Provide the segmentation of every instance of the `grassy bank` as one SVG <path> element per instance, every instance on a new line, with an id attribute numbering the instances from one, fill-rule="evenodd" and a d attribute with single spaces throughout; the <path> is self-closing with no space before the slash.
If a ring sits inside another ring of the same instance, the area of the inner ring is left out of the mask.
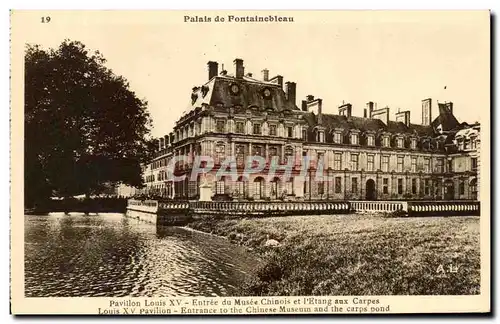
<path id="1" fill-rule="evenodd" d="M 260 253 L 264 260 L 255 277 L 244 285 L 241 295 L 366 295 L 447 294 L 478 294 L 480 278 L 479 217 L 391 218 L 373 215 L 340 215 L 336 216 L 297 216 L 274 218 L 232 220 L 208 219 L 191 223 L 188 227 L 226 237 L 236 244 L 244 245 Z M 265 247 L 265 241 L 273 238 L 281 243 L 276 247 Z M 450 264 L 458 268 L 458 272 L 450 272 Z"/>

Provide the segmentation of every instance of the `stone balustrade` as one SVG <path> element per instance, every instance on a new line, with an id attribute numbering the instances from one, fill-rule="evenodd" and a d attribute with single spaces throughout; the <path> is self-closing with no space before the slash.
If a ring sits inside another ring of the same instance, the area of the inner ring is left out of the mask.
<path id="1" fill-rule="evenodd" d="M 197 213 L 221 213 L 229 215 L 232 214 L 236 215 L 245 214 L 249 216 L 254 215 L 254 216 L 263 215 L 267 216 L 313 214 L 342 214 L 350 212 L 350 206 L 349 202 L 190 202 L 190 207 Z"/>
<path id="2" fill-rule="evenodd" d="M 473 201 L 339 201 L 295 202 L 267 202 L 233 201 L 160 201 L 148 200 L 144 201 L 130 200 L 126 209 L 137 211 L 157 214 L 159 223 L 168 224 L 172 223 L 179 224 L 193 218 L 211 215 L 217 217 L 268 217 L 272 216 L 345 214 L 355 212 L 401 213 L 401 215 L 414 216 L 476 215 L 480 214 L 480 203 Z"/>
<path id="3" fill-rule="evenodd" d="M 391 212 L 402 211 L 406 212 L 408 208 L 408 203 L 405 201 L 350 201 L 351 206 L 351 210 L 356 211 L 382 212 Z"/>
<path id="4" fill-rule="evenodd" d="M 139 200 L 129 199 L 127 203 L 127 209 L 130 210 L 143 212 L 150 213 L 157 213 L 159 209 L 159 205 L 158 201 L 154 200 L 145 200 L 143 201 Z"/>
<path id="5" fill-rule="evenodd" d="M 480 215 L 480 202 L 476 201 L 409 201 L 408 204 L 408 214 L 411 216 L 428 216 L 451 215 L 465 215 L 476 216 Z"/>

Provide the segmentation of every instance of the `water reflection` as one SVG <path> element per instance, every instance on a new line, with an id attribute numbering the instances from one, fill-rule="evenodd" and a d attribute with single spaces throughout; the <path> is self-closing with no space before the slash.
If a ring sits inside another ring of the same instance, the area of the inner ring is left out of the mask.
<path id="1" fill-rule="evenodd" d="M 60 296 L 220 296 L 237 294 L 237 289 L 255 267 L 256 256 L 248 254 L 243 248 L 235 246 L 222 239 L 176 227 L 158 227 L 125 217 L 121 214 L 76 215 L 51 214 L 47 216 L 25 216 L 25 293 L 27 297 Z"/>

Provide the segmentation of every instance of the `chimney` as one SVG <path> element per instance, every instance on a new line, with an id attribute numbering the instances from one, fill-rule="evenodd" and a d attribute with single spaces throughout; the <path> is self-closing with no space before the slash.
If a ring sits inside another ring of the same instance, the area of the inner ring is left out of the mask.
<path id="1" fill-rule="evenodd" d="M 453 114 L 453 102 L 445 102 L 446 107 L 447 107 L 451 114 Z"/>
<path id="2" fill-rule="evenodd" d="M 276 76 L 269 80 L 269 82 L 275 83 L 280 85 L 282 88 L 283 84 L 283 76 L 279 75 Z"/>
<path id="3" fill-rule="evenodd" d="M 307 95 L 306 98 L 307 98 L 307 102 L 310 102 L 314 100 L 314 96 L 312 95 Z"/>
<path id="4" fill-rule="evenodd" d="M 349 118 L 352 116 L 352 105 L 349 103 L 345 104 L 344 104 L 339 107 L 339 115 L 343 115 Z"/>
<path id="5" fill-rule="evenodd" d="M 302 104 L 301 109 L 302 111 L 307 112 L 308 110 L 307 106 L 307 102 L 306 100 L 302 100 Z"/>
<path id="6" fill-rule="evenodd" d="M 165 147 L 168 147 L 170 143 L 169 140 L 169 135 L 164 135 L 164 143 Z"/>
<path id="7" fill-rule="evenodd" d="M 321 125 L 322 123 L 322 99 L 317 99 L 318 109 L 318 114 L 317 119 L 318 125 Z"/>
<path id="8" fill-rule="evenodd" d="M 209 74 L 208 75 L 208 79 L 210 80 L 214 77 L 218 75 L 218 63 L 214 61 L 210 61 L 206 64 L 208 65 L 208 70 Z"/>
<path id="9" fill-rule="evenodd" d="M 243 60 L 238 58 L 237 58 L 232 62 L 234 63 L 235 71 L 235 77 L 238 78 L 242 78 L 244 75 L 244 71 Z"/>
<path id="10" fill-rule="evenodd" d="M 366 104 L 367 105 L 368 113 L 369 118 L 372 118 L 372 113 L 374 109 L 374 102 L 371 101 Z"/>
<path id="11" fill-rule="evenodd" d="M 267 81 L 265 82 L 269 81 L 269 70 L 267 69 L 263 69 L 262 72 L 262 77 L 263 81 Z"/>
<path id="12" fill-rule="evenodd" d="M 401 111 L 403 112 L 398 111 L 395 116 L 396 116 L 396 122 L 400 122 L 404 123 L 408 128 L 410 125 L 410 111 Z"/>
<path id="13" fill-rule="evenodd" d="M 367 110 L 365 107 L 363 117 L 366 118 L 367 118 Z"/>
<path id="14" fill-rule="evenodd" d="M 374 110 L 371 113 L 371 118 L 380 120 L 386 125 L 388 125 L 389 119 L 389 107 L 384 107 L 386 108 L 382 108 Z"/>
<path id="15" fill-rule="evenodd" d="M 164 148 L 164 139 L 165 138 L 161 137 L 159 139 L 159 150 L 165 149 Z"/>
<path id="16" fill-rule="evenodd" d="M 286 82 L 286 93 L 288 102 L 292 103 L 295 107 L 296 103 L 296 83 L 294 82 L 288 82 L 290 81 Z"/>
<path id="17" fill-rule="evenodd" d="M 432 120 L 432 100 L 431 98 L 427 98 L 427 99 L 422 100 L 422 125 L 427 126 L 431 124 Z"/>

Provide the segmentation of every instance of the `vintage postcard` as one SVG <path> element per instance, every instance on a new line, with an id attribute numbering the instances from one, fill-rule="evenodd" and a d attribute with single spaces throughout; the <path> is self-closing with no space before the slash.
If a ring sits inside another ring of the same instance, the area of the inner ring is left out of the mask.
<path id="1" fill-rule="evenodd" d="M 13 314 L 40 314 L 187 315 L 469 313 L 490 313 L 490 11 L 107 11 L 11 10 L 11 310 Z"/>

